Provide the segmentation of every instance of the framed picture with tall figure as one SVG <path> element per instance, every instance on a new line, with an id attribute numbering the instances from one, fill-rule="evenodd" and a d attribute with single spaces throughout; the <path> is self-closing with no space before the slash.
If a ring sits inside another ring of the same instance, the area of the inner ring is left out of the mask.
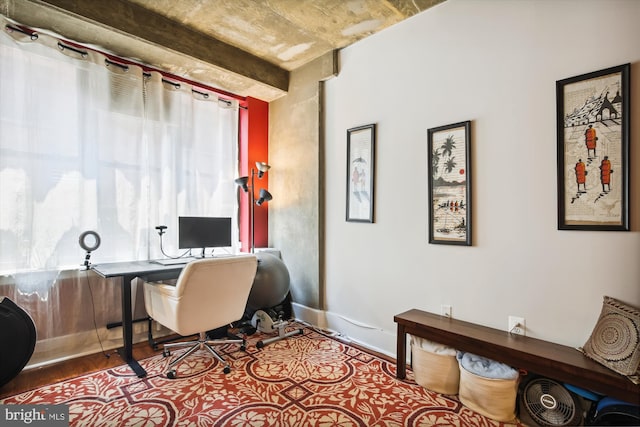
<path id="1" fill-rule="evenodd" d="M 429 226 L 429 243 L 438 244 L 461 245 L 471 246 L 471 173 L 470 150 L 470 121 L 462 122 L 428 129 L 428 203 L 430 211 Z"/>
<path id="2" fill-rule="evenodd" d="M 353 128 L 347 130 L 347 158 L 346 201 L 346 221 L 374 223 L 374 189 L 376 124 L 370 124 Z"/>
<path id="3" fill-rule="evenodd" d="M 625 64 L 557 81 L 556 85 L 557 105 L 557 154 L 558 230 L 570 230 L 629 231 L 629 142 L 630 64 Z"/>

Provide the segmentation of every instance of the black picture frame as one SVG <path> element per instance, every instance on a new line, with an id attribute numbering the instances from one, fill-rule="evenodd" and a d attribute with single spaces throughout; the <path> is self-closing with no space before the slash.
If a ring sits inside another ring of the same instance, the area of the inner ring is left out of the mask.
<path id="1" fill-rule="evenodd" d="M 630 94 L 630 64 L 625 64 L 556 81 L 557 115 L 557 185 L 558 229 L 563 230 L 629 231 L 629 164 Z"/>
<path id="2" fill-rule="evenodd" d="M 375 170 L 376 124 L 369 124 L 363 126 L 355 127 L 347 130 L 347 153 L 346 202 L 346 222 L 357 222 L 374 223 Z"/>
<path id="3" fill-rule="evenodd" d="M 429 243 L 434 244 L 463 245 L 468 246 L 472 245 L 471 222 L 472 197 L 471 190 L 472 175 L 470 154 L 471 126 L 470 120 L 428 129 L 428 204 L 430 212 L 429 219 Z"/>

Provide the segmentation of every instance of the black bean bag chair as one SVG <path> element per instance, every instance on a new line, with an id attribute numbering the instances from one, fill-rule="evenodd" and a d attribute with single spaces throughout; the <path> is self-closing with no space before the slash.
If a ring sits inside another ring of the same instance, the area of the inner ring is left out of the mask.
<path id="1" fill-rule="evenodd" d="M 0 387 L 5 385 L 21 372 L 24 367 L 29 361 L 34 351 L 36 340 L 36 331 L 34 323 L 30 315 L 7 297 L 0 297 L 0 343 L 2 343 L 0 353 Z"/>

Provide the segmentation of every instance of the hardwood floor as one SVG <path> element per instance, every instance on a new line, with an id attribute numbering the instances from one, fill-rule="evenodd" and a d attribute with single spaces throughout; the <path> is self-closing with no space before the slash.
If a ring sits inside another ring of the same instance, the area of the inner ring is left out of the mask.
<path id="1" fill-rule="evenodd" d="M 68 360 L 45 366 L 24 370 L 8 383 L 3 386 L 0 390 L 0 399 L 36 388 L 40 386 L 53 383 L 78 376 L 121 365 L 125 363 L 118 353 L 114 349 L 106 353 L 99 353 Z M 134 358 L 140 360 L 162 352 L 161 348 L 155 351 L 147 341 L 134 344 L 133 351 Z"/>

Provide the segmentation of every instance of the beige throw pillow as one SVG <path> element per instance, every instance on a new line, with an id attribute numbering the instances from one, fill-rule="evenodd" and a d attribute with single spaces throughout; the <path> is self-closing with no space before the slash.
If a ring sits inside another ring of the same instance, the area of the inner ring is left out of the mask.
<path id="1" fill-rule="evenodd" d="M 582 349 L 585 355 L 591 358 L 618 373 L 628 376 L 635 375 L 640 363 L 640 310 L 608 296 L 604 296 L 601 312 L 596 325 L 587 341 Z"/>

